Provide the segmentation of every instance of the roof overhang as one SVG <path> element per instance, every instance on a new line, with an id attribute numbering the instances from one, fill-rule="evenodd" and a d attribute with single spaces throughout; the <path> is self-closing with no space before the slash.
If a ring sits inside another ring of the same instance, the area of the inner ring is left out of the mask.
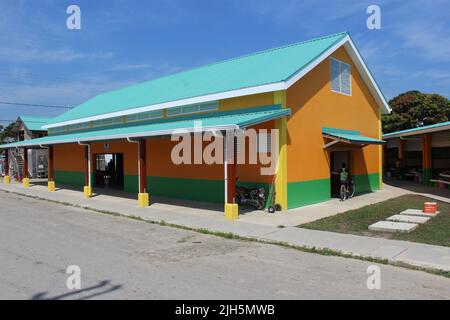
<path id="1" fill-rule="evenodd" d="M 286 90 L 308 73 L 338 49 L 343 46 L 352 59 L 366 85 L 380 108 L 383 114 L 388 114 L 392 111 L 367 66 L 357 49 L 350 36 L 347 36 L 335 44 L 307 65 L 293 74 L 287 80 L 267 84 L 211 94 L 155 104 L 146 106 L 108 113 L 77 119 L 44 125 L 42 128 L 47 129 L 51 128 L 116 117 L 151 111 L 181 106 L 232 98 L 275 91 Z"/>
<path id="2" fill-rule="evenodd" d="M 361 135 L 359 131 L 354 130 L 350 130 L 331 128 L 323 128 L 322 131 L 323 137 L 330 141 L 324 144 L 323 147 L 325 149 L 336 148 L 340 148 L 345 149 L 345 147 L 361 148 L 368 145 L 381 145 L 386 143 L 385 141 Z"/>
<path id="3" fill-rule="evenodd" d="M 204 118 L 188 117 L 162 122 L 156 122 L 149 124 L 115 128 L 57 135 L 0 145 L 0 149 L 27 147 L 41 148 L 50 145 L 74 143 L 133 139 L 140 138 L 147 138 L 159 136 L 167 136 L 181 132 L 185 133 L 200 132 L 212 132 L 244 129 L 254 125 L 290 115 L 291 109 L 280 109 L 279 106 L 268 106 L 263 111 L 243 112 L 236 112 L 232 111 L 214 114 L 202 115 Z M 220 118 L 215 124 L 209 124 L 208 120 Z M 186 125 L 180 126 L 179 122 L 186 122 Z M 203 122 L 207 125 L 197 126 L 197 124 Z"/>
<path id="4" fill-rule="evenodd" d="M 404 130 L 386 134 L 383 135 L 383 139 L 389 139 L 398 138 L 428 134 L 430 133 L 443 131 L 450 130 L 450 122 L 446 122 L 444 123 L 431 125 L 429 126 L 425 126 L 420 128 L 416 128 Z"/>

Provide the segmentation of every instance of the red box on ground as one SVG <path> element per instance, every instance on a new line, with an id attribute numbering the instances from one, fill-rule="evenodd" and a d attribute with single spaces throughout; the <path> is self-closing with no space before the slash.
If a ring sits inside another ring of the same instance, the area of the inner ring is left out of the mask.
<path id="1" fill-rule="evenodd" d="M 436 214 L 437 210 L 437 203 L 435 202 L 425 202 L 423 208 L 423 212 L 429 214 Z"/>

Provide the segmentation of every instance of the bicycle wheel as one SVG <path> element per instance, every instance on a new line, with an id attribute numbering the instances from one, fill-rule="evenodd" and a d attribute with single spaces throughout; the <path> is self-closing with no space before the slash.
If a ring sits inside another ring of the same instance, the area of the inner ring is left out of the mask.
<path id="1" fill-rule="evenodd" d="M 345 201 L 347 196 L 347 192 L 346 188 L 344 184 L 342 184 L 340 188 L 340 199 L 341 201 Z"/>
<path id="2" fill-rule="evenodd" d="M 355 186 L 354 184 L 350 184 L 348 188 L 348 198 L 352 198 L 354 196 L 355 192 Z"/>

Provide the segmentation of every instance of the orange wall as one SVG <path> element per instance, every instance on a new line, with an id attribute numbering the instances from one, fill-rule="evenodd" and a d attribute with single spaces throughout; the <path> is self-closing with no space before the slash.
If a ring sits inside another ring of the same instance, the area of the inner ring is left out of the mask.
<path id="1" fill-rule="evenodd" d="M 85 158 L 84 147 L 77 144 L 64 144 L 60 145 L 54 145 L 54 170 L 57 171 L 82 172 L 84 172 L 85 168 Z"/>
<path id="2" fill-rule="evenodd" d="M 329 178 L 329 155 L 321 148 L 326 142 L 322 136 L 322 127 L 328 127 L 353 130 L 360 130 L 362 135 L 379 139 L 378 122 L 379 117 L 378 106 L 358 73 L 356 67 L 342 46 L 331 56 L 351 65 L 351 83 L 352 95 L 348 96 L 331 91 L 330 72 L 330 58 L 326 59 L 310 72 L 287 90 L 287 107 L 292 109 L 292 113 L 287 122 L 288 181 L 290 182 Z M 355 165 L 353 174 L 374 173 L 379 171 L 378 160 L 379 146 L 369 146 L 360 151 L 355 151 L 352 161 Z"/>

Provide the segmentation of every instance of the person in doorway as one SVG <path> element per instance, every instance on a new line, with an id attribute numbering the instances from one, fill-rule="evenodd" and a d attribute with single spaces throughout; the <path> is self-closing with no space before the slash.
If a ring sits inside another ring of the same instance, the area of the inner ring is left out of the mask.
<path id="1" fill-rule="evenodd" d="M 348 171 L 346 169 L 346 165 L 347 164 L 343 163 L 341 169 L 339 173 L 340 179 L 341 184 L 347 184 L 348 180 Z"/>

